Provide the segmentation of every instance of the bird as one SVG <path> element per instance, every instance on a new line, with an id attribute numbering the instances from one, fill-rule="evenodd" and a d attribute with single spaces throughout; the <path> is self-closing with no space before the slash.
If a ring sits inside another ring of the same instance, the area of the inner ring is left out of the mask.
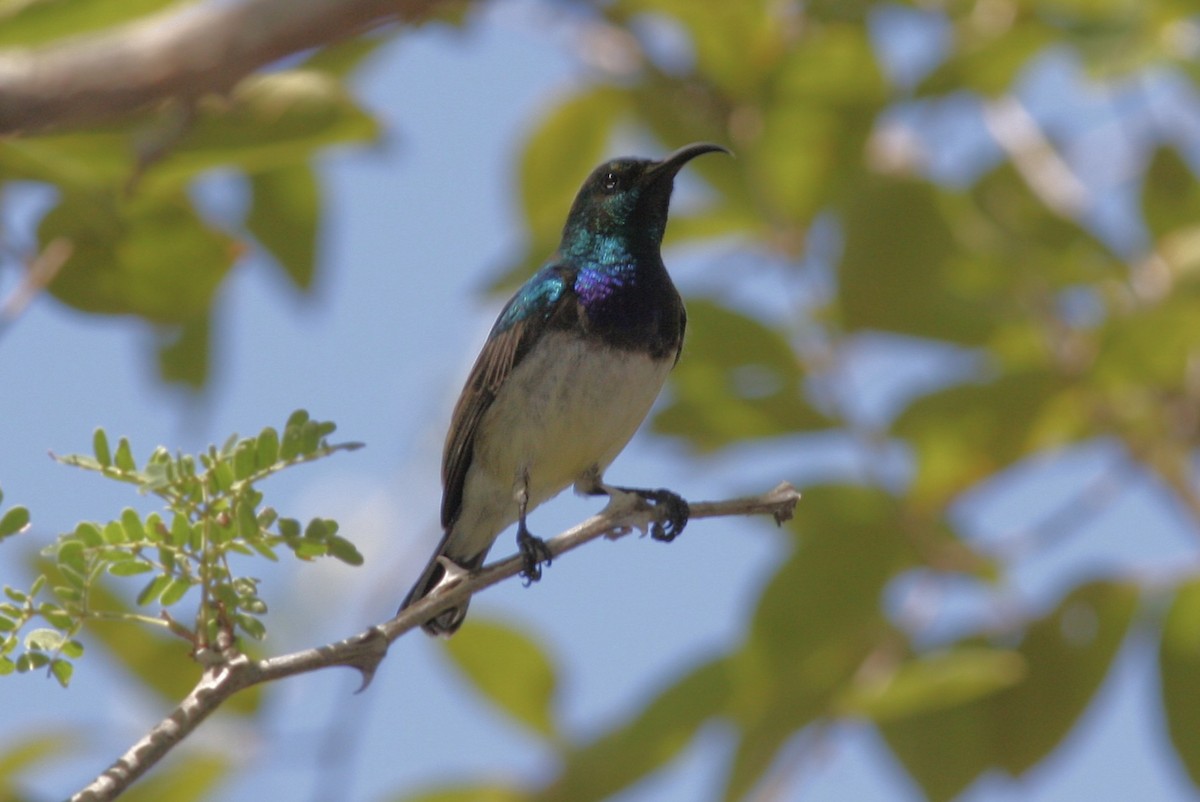
<path id="1" fill-rule="evenodd" d="M 538 581 L 552 556 L 545 542 L 528 531 L 527 513 L 572 485 L 581 495 L 632 493 L 664 509 L 650 535 L 669 542 L 685 528 L 690 513 L 685 499 L 668 490 L 616 487 L 604 483 L 604 472 L 643 422 L 681 353 L 686 325 L 685 306 L 662 261 L 661 249 L 675 177 L 688 162 L 704 153 L 731 152 L 719 145 L 701 142 L 683 146 L 662 159 L 616 158 L 599 165 L 585 180 L 570 209 L 557 251 L 511 298 L 502 309 L 468 377 L 453 412 L 443 454 L 441 520 L 443 535 L 436 551 L 400 607 L 400 612 L 434 591 L 448 576 L 478 569 L 498 536 L 515 522 L 525 585 Z M 450 636 L 462 625 L 469 603 L 464 601 L 427 619 L 421 626 L 428 634 Z"/>

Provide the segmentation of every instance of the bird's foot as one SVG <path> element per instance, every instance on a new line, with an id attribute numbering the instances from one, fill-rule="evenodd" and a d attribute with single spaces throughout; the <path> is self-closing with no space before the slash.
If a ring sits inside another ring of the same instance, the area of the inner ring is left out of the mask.
<path id="1" fill-rule="evenodd" d="M 687 501 L 679 495 L 667 489 L 643 489 L 611 486 L 599 482 L 585 491 L 594 495 L 607 494 L 615 500 L 618 494 L 628 494 L 638 497 L 642 503 L 652 504 L 657 514 L 657 518 L 651 525 L 650 533 L 653 539 L 664 542 L 670 542 L 683 531 L 690 517 L 690 508 Z"/>
<path id="2" fill-rule="evenodd" d="M 679 495 L 667 489 L 635 489 L 631 491 L 646 501 L 654 504 L 655 510 L 660 514 L 651 526 L 651 537 L 656 540 L 669 543 L 683 531 L 690 517 L 690 508 L 687 501 Z"/>
<path id="3" fill-rule="evenodd" d="M 518 528 L 517 537 L 517 543 L 523 562 L 523 567 L 520 574 L 524 581 L 524 586 L 528 587 L 534 582 L 539 581 L 542 575 L 542 565 L 550 566 L 552 561 L 552 555 L 545 541 L 533 535 L 523 525 Z"/>

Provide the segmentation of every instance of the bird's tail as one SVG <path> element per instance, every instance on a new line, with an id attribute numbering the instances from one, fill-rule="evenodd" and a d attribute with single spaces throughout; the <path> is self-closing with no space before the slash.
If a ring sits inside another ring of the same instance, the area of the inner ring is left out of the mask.
<path id="1" fill-rule="evenodd" d="M 473 571 L 481 566 L 487 554 L 486 550 L 473 557 L 468 561 L 453 560 L 445 554 L 446 538 L 444 538 L 428 564 L 401 604 L 398 612 L 402 611 L 430 594 L 444 579 L 446 572 L 443 560 L 449 560 L 466 571 Z M 468 611 L 469 600 L 464 600 L 460 605 L 442 611 L 422 624 L 422 628 L 430 635 L 451 636 L 461 625 Z"/>

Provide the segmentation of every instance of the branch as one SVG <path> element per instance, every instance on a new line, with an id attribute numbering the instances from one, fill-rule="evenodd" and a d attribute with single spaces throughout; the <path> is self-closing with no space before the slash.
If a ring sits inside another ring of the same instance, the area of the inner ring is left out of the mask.
<path id="1" fill-rule="evenodd" d="M 253 71 L 289 55 L 350 37 L 389 21 L 417 22 L 434 15 L 448 0 L 245 0 L 179 7 L 109 30 L 36 49 L 12 49 L 0 52 L 0 135 L 87 124 L 131 113 L 170 98 L 192 99 L 211 92 L 224 92 Z"/>
<path id="2" fill-rule="evenodd" d="M 482 590 L 521 573 L 524 561 L 516 554 L 466 575 L 453 584 L 446 584 L 391 619 L 345 639 L 324 646 L 257 661 L 236 652 L 205 669 L 197 685 L 177 707 L 96 779 L 72 797 L 70 802 L 103 802 L 113 799 L 173 749 L 234 693 L 255 685 L 334 666 L 357 668 L 363 680 L 360 692 L 367 687 L 392 642 L 444 610 L 454 607 Z M 603 511 L 546 542 L 551 554 L 555 557 L 602 536 L 615 540 L 637 529 L 643 531 L 659 518 L 659 511 L 631 493 L 616 496 Z M 778 524 L 790 519 L 801 495 L 786 481 L 763 495 L 716 502 L 702 502 L 690 504 L 690 519 L 771 514 Z"/>

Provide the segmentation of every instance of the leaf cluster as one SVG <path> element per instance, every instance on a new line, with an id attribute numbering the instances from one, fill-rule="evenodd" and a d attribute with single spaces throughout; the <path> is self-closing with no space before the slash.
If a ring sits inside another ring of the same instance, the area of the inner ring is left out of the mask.
<path id="1" fill-rule="evenodd" d="M 84 521 L 43 550 L 52 567 L 38 577 L 28 592 L 5 588 L 10 601 L 0 608 L 1 656 L 17 650 L 19 631 L 37 617 L 50 626 L 26 634 L 21 655 L 14 661 L 0 656 L 0 673 L 48 667 L 64 686 L 71 677 L 71 660 L 83 654 L 77 635 L 89 620 L 112 618 L 160 625 L 190 642 L 198 659 L 216 659 L 244 636 L 260 641 L 267 633 L 262 619 L 268 609 L 259 592 L 259 578 L 236 572 L 233 558 L 259 556 L 276 562 L 282 549 L 305 561 L 328 556 L 357 567 L 364 560 L 352 543 L 339 534 L 337 521 L 316 517 L 306 523 L 281 515 L 265 504 L 257 484 L 282 470 L 361 446 L 356 443 L 331 444 L 326 438 L 336 430 L 333 423 L 314 420 L 302 409 L 290 416 L 281 431 L 269 426 L 252 437 L 231 436 L 221 447 L 213 446 L 198 455 L 175 453 L 159 446 L 139 467 L 128 438 L 120 437 L 114 450 L 104 429 L 95 430 L 92 454 L 58 457 L 60 462 L 136 487 L 140 493 L 158 498 L 164 507 L 144 514 L 128 506 L 110 521 Z M 136 608 L 158 608 L 158 616 L 104 606 L 108 595 L 101 582 L 105 578 L 139 578 L 142 584 L 136 595 Z M 182 620 L 168 614 L 195 590 L 196 613 Z M 50 600 L 35 601 L 51 576 Z"/>

